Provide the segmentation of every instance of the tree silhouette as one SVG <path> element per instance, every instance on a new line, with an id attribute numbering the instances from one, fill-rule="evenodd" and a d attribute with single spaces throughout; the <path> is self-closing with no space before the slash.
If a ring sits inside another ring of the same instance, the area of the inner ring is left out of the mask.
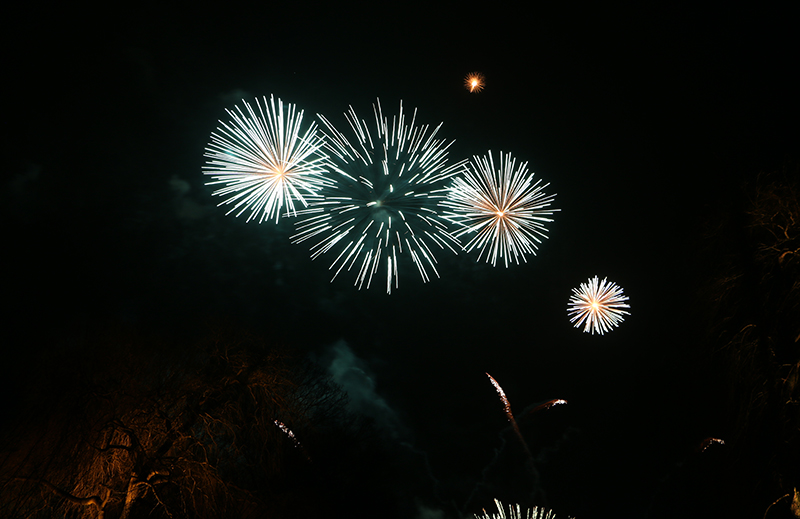
<path id="1" fill-rule="evenodd" d="M 725 440 L 730 452 L 724 477 L 729 500 L 722 507 L 729 507 L 729 517 L 762 516 L 769 507 L 768 517 L 790 517 L 789 507 L 800 484 L 800 385 L 800 264 L 800 166 L 788 163 L 780 171 L 759 174 L 755 180 L 745 185 L 741 195 L 725 211 L 706 235 L 710 247 L 707 255 L 714 272 L 705 290 L 710 333 L 708 339 L 714 347 L 713 362 L 724 366 L 720 379 L 724 392 L 728 434 Z M 768 507 L 782 498 L 784 505 Z"/>
<path id="2" fill-rule="evenodd" d="M 42 379 L 31 384 L 21 413 L 3 435 L 0 451 L 0 512 L 3 517 L 110 517 L 128 519 L 139 517 L 277 517 L 317 515 L 307 498 L 309 492 L 321 492 L 320 475 L 329 469 L 315 466 L 313 443 L 324 446 L 328 438 L 359 433 L 348 428 L 354 421 L 345 411 L 346 396 L 316 367 L 298 360 L 251 337 L 215 337 L 189 347 L 115 334 L 78 341 L 51 355 L 51 369 L 41 368 Z"/>

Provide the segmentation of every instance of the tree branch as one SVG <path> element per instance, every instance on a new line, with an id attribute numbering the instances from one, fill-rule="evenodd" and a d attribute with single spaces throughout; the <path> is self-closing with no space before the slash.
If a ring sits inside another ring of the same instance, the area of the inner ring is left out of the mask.
<path id="1" fill-rule="evenodd" d="M 45 479 L 28 477 L 14 477 L 15 480 L 30 481 L 36 482 L 48 488 L 61 497 L 75 504 L 86 506 L 94 505 L 101 515 L 111 493 L 108 490 L 104 499 L 99 496 L 92 496 L 84 498 L 78 497 L 71 494 L 56 486 Z"/>

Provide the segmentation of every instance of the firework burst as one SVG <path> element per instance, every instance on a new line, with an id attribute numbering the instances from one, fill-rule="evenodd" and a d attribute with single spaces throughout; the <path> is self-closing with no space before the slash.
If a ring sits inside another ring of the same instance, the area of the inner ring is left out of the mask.
<path id="1" fill-rule="evenodd" d="M 507 511 L 498 499 L 494 500 L 498 510 L 498 513 L 489 514 L 484 508 L 483 515 L 474 514 L 474 519 L 556 519 L 555 513 L 551 510 L 540 507 L 534 507 L 530 509 L 523 509 L 518 505 L 508 505 Z"/>
<path id="2" fill-rule="evenodd" d="M 401 101 L 399 114 L 390 121 L 384 116 L 379 101 L 373 105 L 375 120 L 374 134 L 363 119 L 359 119 L 352 107 L 345 115 L 354 136 L 348 138 L 323 116 L 319 116 L 323 124 L 325 161 L 332 183 L 321 190 L 323 199 L 312 201 L 303 213 L 311 216 L 297 223 L 297 233 L 292 238 L 294 243 L 317 240 L 311 249 L 313 259 L 327 253 L 336 255 L 330 269 L 335 271 L 333 280 L 343 271 L 356 270 L 355 286 L 369 288 L 374 277 L 384 277 L 387 293 L 399 286 L 398 262 L 410 257 L 424 282 L 429 281 L 429 269 L 438 277 L 433 248 L 448 249 L 455 253 L 460 244 L 449 232 L 449 221 L 437 214 L 437 202 L 445 197 L 444 182 L 463 167 L 464 161 L 447 166 L 447 150 L 451 144 L 436 138 L 441 124 L 429 132 L 429 126 L 416 126 L 416 108 L 410 122 L 406 119 Z"/>
<path id="3" fill-rule="evenodd" d="M 622 308 L 629 308 L 629 304 L 623 303 L 630 298 L 623 295 L 623 290 L 613 282 L 608 282 L 606 277 L 600 282 L 597 276 L 589 279 L 587 283 L 581 283 L 579 288 L 573 288 L 573 294 L 569 299 L 568 312 L 571 321 L 577 329 L 584 325 L 584 332 L 603 334 L 610 331 L 624 320 L 623 315 L 631 315 Z"/>
<path id="4" fill-rule="evenodd" d="M 548 217 L 558 210 L 549 208 L 556 195 L 545 195 L 544 190 L 549 184 L 541 185 L 541 179 L 534 181 L 534 174 L 528 172 L 527 162 L 517 165 L 515 159 L 509 154 L 500 153 L 500 166 L 496 170 L 491 151 L 485 157 L 474 156 L 464 175 L 454 179 L 448 191 L 447 199 L 439 204 L 446 208 L 445 217 L 462 227 L 454 233 L 456 237 L 475 234 L 463 248 L 468 252 L 479 248 L 478 262 L 485 254 L 486 262 L 496 266 L 498 257 L 503 258 L 506 268 L 512 258 L 518 265 L 520 258 L 526 262 L 525 254 L 535 254 L 541 239 L 547 237 L 544 224 L 553 220 Z"/>
<path id="5" fill-rule="evenodd" d="M 237 106 L 234 111 L 226 110 L 232 120 L 227 123 L 220 121 L 221 126 L 212 135 L 204 156 L 209 159 L 202 170 L 213 178 L 207 185 L 226 184 L 212 194 L 228 197 L 218 205 L 234 205 L 226 215 L 236 211 L 236 217 L 249 210 L 247 221 L 258 219 L 259 223 L 272 218 L 277 222 L 282 213 L 296 215 L 295 201 L 305 207 L 326 182 L 320 165 L 322 158 L 316 154 L 323 142 L 314 122 L 302 131 L 303 111 L 297 112 L 294 104 L 283 103 L 271 96 L 269 101 L 264 97 L 264 106 L 256 99 L 257 111 L 245 101 L 246 114 Z"/>
<path id="6" fill-rule="evenodd" d="M 467 75 L 464 80 L 464 86 L 468 89 L 470 93 L 477 93 L 483 90 L 485 86 L 485 79 L 484 75 L 478 72 L 472 72 Z"/>

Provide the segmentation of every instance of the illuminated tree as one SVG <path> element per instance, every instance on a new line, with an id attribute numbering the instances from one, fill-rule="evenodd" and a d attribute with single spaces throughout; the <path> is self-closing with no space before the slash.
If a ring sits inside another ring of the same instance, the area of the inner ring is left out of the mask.
<path id="1" fill-rule="evenodd" d="M 138 517 L 284 517 L 300 513 L 314 502 L 304 496 L 314 467 L 313 445 L 347 421 L 344 409 L 345 396 L 315 368 L 295 361 L 280 352 L 247 338 L 239 340 L 213 340 L 201 350 L 167 354 L 175 345 L 147 345 L 115 339 L 72 355 L 59 364 L 62 371 L 33 389 L 17 427 L 4 434 L 0 449 L 0 515 L 4 517 L 71 517 L 132 519 Z"/>

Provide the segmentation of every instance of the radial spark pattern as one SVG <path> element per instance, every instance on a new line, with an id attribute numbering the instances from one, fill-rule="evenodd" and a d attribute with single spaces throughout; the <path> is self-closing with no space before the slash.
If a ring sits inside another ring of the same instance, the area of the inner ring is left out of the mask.
<path id="1" fill-rule="evenodd" d="M 573 288 L 573 294 L 569 299 L 568 312 L 571 321 L 577 329 L 584 325 L 584 332 L 599 333 L 609 332 L 620 324 L 624 319 L 623 315 L 630 315 L 622 308 L 629 308 L 629 305 L 625 303 L 629 298 L 623 295 L 623 290 L 613 282 L 608 282 L 606 278 L 601 281 L 596 277 L 588 279 L 588 283 L 581 283 L 579 288 Z"/>
<path id="2" fill-rule="evenodd" d="M 549 184 L 541 185 L 541 179 L 534 181 L 534 174 L 528 172 L 527 162 L 517 166 L 516 161 L 511 155 L 500 153 L 500 167 L 496 169 L 491 152 L 483 157 L 475 156 L 469 165 L 465 174 L 455 179 L 449 189 L 447 199 L 440 204 L 446 208 L 445 217 L 462 227 L 454 236 L 473 235 L 463 248 L 469 252 L 479 248 L 478 262 L 482 256 L 495 267 L 499 256 L 508 268 L 510 258 L 518 264 L 520 259 L 526 261 L 525 254 L 535 254 L 541 239 L 547 237 L 544 224 L 553 220 L 548 217 L 558 210 L 549 208 L 556 195 L 545 195 L 544 190 Z"/>
<path id="3" fill-rule="evenodd" d="M 470 93 L 477 93 L 483 90 L 485 86 L 485 78 L 482 73 L 476 72 L 472 72 L 467 75 L 464 80 L 465 87 L 469 90 Z"/>
<path id="4" fill-rule="evenodd" d="M 398 263 L 410 258 L 424 281 L 429 281 L 429 270 L 438 276 L 433 248 L 448 249 L 455 253 L 460 246 L 448 229 L 449 222 L 437 213 L 437 202 L 444 198 L 444 182 L 463 167 L 464 161 L 447 166 L 447 150 L 451 144 L 436 138 L 441 124 L 429 132 L 429 126 L 416 126 L 416 109 L 409 123 L 404 113 L 401 101 L 399 114 L 390 121 L 383 114 L 379 100 L 374 106 L 375 128 L 371 133 L 368 123 L 357 116 L 352 107 L 345 115 L 353 135 L 346 136 L 324 117 L 319 116 L 324 126 L 326 165 L 333 183 L 322 190 L 325 199 L 311 202 L 308 210 L 304 211 L 309 217 L 297 223 L 297 232 L 292 242 L 315 241 L 311 249 L 313 259 L 327 253 L 335 256 L 330 268 L 334 272 L 334 280 L 343 270 L 356 272 L 355 286 L 369 288 L 373 278 L 384 278 L 387 292 L 398 286 L 399 272 Z"/>
<path id="5" fill-rule="evenodd" d="M 295 201 L 305 207 L 325 183 L 320 163 L 323 159 L 316 154 L 322 143 L 314 122 L 302 131 L 303 111 L 297 112 L 294 104 L 285 105 L 271 96 L 269 102 L 264 96 L 264 106 L 256 99 L 257 111 L 245 101 L 246 114 L 237 106 L 234 111 L 226 110 L 232 120 L 227 123 L 220 121 L 221 126 L 212 135 L 204 156 L 209 159 L 202 170 L 213 178 L 207 185 L 225 184 L 223 188 L 214 191 L 213 195 L 228 197 L 218 205 L 234 205 L 227 214 L 236 211 L 236 217 L 249 210 L 247 221 L 258 219 L 259 223 L 272 218 L 277 222 L 282 214 L 296 214 Z"/>
<path id="6" fill-rule="evenodd" d="M 498 499 L 494 499 L 495 503 L 499 512 L 490 514 L 484 509 L 482 515 L 474 514 L 474 519 L 556 519 L 555 513 L 551 510 L 540 507 L 534 507 L 530 509 L 524 509 L 518 505 L 508 505 L 507 510 Z"/>

